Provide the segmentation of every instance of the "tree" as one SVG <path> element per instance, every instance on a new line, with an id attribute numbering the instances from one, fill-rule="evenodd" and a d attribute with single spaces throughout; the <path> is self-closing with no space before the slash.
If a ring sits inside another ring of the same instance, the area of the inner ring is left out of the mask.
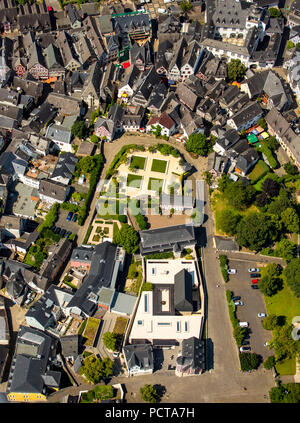
<path id="1" fill-rule="evenodd" d="M 224 209 L 219 213 L 218 218 L 218 225 L 221 230 L 221 231 L 230 236 L 235 235 L 237 229 L 237 225 L 241 218 L 241 214 L 233 212 L 232 211 L 228 209 Z"/>
<path id="2" fill-rule="evenodd" d="M 128 254 L 132 254 L 136 252 L 138 248 L 138 244 L 139 240 L 138 234 L 133 227 L 128 224 L 124 224 L 119 232 L 116 233 L 114 239 L 114 243 L 121 245 L 125 250 Z"/>
<path id="3" fill-rule="evenodd" d="M 294 293 L 296 297 L 300 297 L 300 259 L 298 258 L 294 258 L 288 263 L 283 272 L 283 276 L 285 280 L 290 288 Z"/>
<path id="4" fill-rule="evenodd" d="M 197 154 L 201 156 L 206 156 L 209 150 L 210 146 L 209 142 L 204 134 L 198 134 L 192 133 L 194 134 L 191 134 L 186 142 L 185 147 L 188 152 L 191 152 Z"/>
<path id="5" fill-rule="evenodd" d="M 298 383 L 290 383 L 288 384 L 280 384 L 279 386 L 271 388 L 269 392 L 271 403 L 300 403 L 300 384 Z"/>
<path id="6" fill-rule="evenodd" d="M 270 347 L 274 349 L 276 362 L 294 358 L 300 351 L 300 343 L 294 340 L 291 335 L 292 329 L 292 325 L 287 324 L 285 325 L 276 327 L 273 332 L 273 338 L 270 343 Z"/>
<path id="7" fill-rule="evenodd" d="M 92 142 L 96 144 L 99 142 L 99 138 L 94 134 L 93 135 L 92 134 L 90 138 L 91 142 Z"/>
<path id="8" fill-rule="evenodd" d="M 288 162 L 284 164 L 284 169 L 288 174 L 293 175 L 298 175 L 299 171 L 298 172 L 298 167 L 295 165 L 289 162 Z"/>
<path id="9" fill-rule="evenodd" d="M 277 241 L 275 252 L 276 250 L 276 255 L 283 258 L 283 259 L 290 260 L 296 257 L 297 253 L 297 245 L 287 239 L 283 238 L 283 239 L 278 242 Z"/>
<path id="10" fill-rule="evenodd" d="M 114 333 L 110 332 L 105 332 L 103 336 L 103 342 L 107 349 L 114 351 L 117 349 L 118 337 L 118 335 Z"/>
<path id="11" fill-rule="evenodd" d="M 258 207 L 262 207 L 266 206 L 269 202 L 269 199 L 267 195 L 264 192 L 260 194 L 256 197 L 256 201 L 255 202 Z"/>
<path id="12" fill-rule="evenodd" d="M 265 140 L 264 139 L 264 144 L 273 152 L 277 150 L 279 146 L 280 145 L 275 136 L 272 136 Z"/>
<path id="13" fill-rule="evenodd" d="M 81 120 L 74 122 L 74 123 L 71 129 L 71 131 L 73 136 L 76 137 L 83 139 L 85 139 L 88 133 L 88 129 L 86 126 L 84 121 L 82 120 Z"/>
<path id="14" fill-rule="evenodd" d="M 218 189 L 223 193 L 224 193 L 228 185 L 232 182 L 229 177 L 226 173 L 223 173 L 221 177 L 219 178 L 218 183 Z"/>
<path id="15" fill-rule="evenodd" d="M 281 17 L 281 13 L 280 9 L 275 7 L 272 7 L 268 9 L 269 13 L 271 18 L 277 18 Z"/>
<path id="16" fill-rule="evenodd" d="M 140 388 L 140 391 L 142 399 L 146 402 L 155 403 L 157 402 L 159 397 L 158 396 L 156 389 L 153 385 L 147 384 L 144 385 L 144 386 Z"/>
<path id="17" fill-rule="evenodd" d="M 83 365 L 80 369 L 80 374 L 84 374 L 88 381 L 94 384 L 98 383 L 102 380 L 104 380 L 112 376 L 113 372 L 112 367 L 113 369 L 113 362 L 109 358 L 105 358 L 102 360 L 94 355 L 90 355 L 84 360 Z"/>
<path id="18" fill-rule="evenodd" d="M 291 49 L 295 47 L 295 45 L 292 41 L 288 41 L 287 44 L 287 49 Z"/>
<path id="19" fill-rule="evenodd" d="M 239 59 L 233 59 L 228 63 L 227 68 L 227 75 L 229 80 L 232 81 L 238 81 L 238 82 L 242 81 L 243 78 L 245 74 L 247 68 L 246 67 Z"/>
<path id="20" fill-rule="evenodd" d="M 225 198 L 231 206 L 239 210 L 243 209 L 251 204 L 256 194 L 255 188 L 251 185 L 247 185 L 246 189 L 240 181 L 236 182 L 230 181 L 226 186 L 224 193 Z"/>
<path id="21" fill-rule="evenodd" d="M 267 129 L 267 124 L 264 118 L 260 118 L 257 123 L 258 123 L 259 126 L 265 130 Z"/>
<path id="22" fill-rule="evenodd" d="M 209 171 L 204 171 L 202 175 L 204 177 L 205 181 L 207 184 L 208 185 L 210 186 L 213 178 L 212 172 L 211 174 Z"/>
<path id="23" fill-rule="evenodd" d="M 191 3 L 189 2 L 191 1 L 184 1 L 180 3 L 180 6 L 183 12 L 186 13 L 190 11 L 193 7 Z"/>
<path id="24" fill-rule="evenodd" d="M 243 371 L 249 371 L 253 370 L 257 368 L 259 364 L 259 360 L 257 354 L 253 353 L 240 353 L 239 355 L 240 359 L 241 369 Z"/>
<path id="25" fill-rule="evenodd" d="M 280 188 L 279 184 L 276 181 L 269 178 L 266 178 L 263 183 L 261 189 L 262 187 L 263 192 L 270 197 L 274 197 L 278 196 Z"/>
<path id="26" fill-rule="evenodd" d="M 153 127 L 153 134 L 156 136 L 154 137 L 159 137 L 161 136 L 162 128 L 160 125 L 155 126 L 157 127 Z"/>
<path id="27" fill-rule="evenodd" d="M 295 209 L 291 208 L 288 208 L 283 211 L 282 211 L 281 215 L 282 221 L 288 232 L 294 233 L 298 233 L 299 231 L 299 217 Z"/>
<path id="28" fill-rule="evenodd" d="M 259 283 L 259 288 L 260 290 L 264 295 L 271 296 L 275 295 L 281 288 L 282 290 L 282 279 L 279 277 L 281 273 L 281 270 L 279 266 L 275 263 L 269 263 L 268 265 L 261 270 L 261 276 L 262 274 L 261 280 Z"/>
<path id="29" fill-rule="evenodd" d="M 236 238 L 239 245 L 249 248 L 251 250 L 259 250 L 263 247 L 269 244 L 272 236 L 272 231 L 274 231 L 274 226 L 267 216 L 256 212 L 252 212 L 243 217 L 237 225 Z"/>
<path id="30" fill-rule="evenodd" d="M 274 330 L 279 324 L 279 316 L 278 316 L 274 314 L 269 314 L 271 315 L 266 316 L 262 322 L 262 325 L 265 330 Z"/>
<path id="31" fill-rule="evenodd" d="M 265 369 L 270 370 L 275 366 L 275 358 L 274 356 L 270 356 L 264 361 L 263 365 Z"/>

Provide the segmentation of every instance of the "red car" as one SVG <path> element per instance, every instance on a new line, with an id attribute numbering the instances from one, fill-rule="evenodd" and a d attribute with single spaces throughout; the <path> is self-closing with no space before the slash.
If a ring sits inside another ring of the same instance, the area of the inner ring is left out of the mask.
<path id="1" fill-rule="evenodd" d="M 252 284 L 256 284 L 260 281 L 257 279 L 252 279 L 251 283 L 252 281 Z"/>

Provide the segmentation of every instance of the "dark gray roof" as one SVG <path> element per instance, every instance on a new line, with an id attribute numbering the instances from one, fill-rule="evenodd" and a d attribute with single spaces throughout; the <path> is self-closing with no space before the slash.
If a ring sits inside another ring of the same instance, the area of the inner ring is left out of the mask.
<path id="1" fill-rule="evenodd" d="M 75 170 L 78 159 L 73 153 L 68 152 L 60 155 L 55 167 L 51 176 L 51 178 L 61 177 L 64 178 L 71 179 Z"/>
<path id="2" fill-rule="evenodd" d="M 141 239 L 140 246 L 140 251 L 142 255 L 145 255 L 161 251 L 168 251 L 173 250 L 174 245 L 177 243 L 181 246 L 183 246 L 195 243 L 195 239 L 194 226 L 190 224 L 185 225 L 180 225 L 142 231 L 139 232 Z"/>
<path id="3" fill-rule="evenodd" d="M 261 114 L 262 114 L 262 110 L 260 106 L 257 102 L 252 102 L 243 109 L 237 113 L 233 116 L 231 118 L 234 122 L 237 127 L 238 128 L 239 128 Z"/>
<path id="4" fill-rule="evenodd" d="M 42 195 L 56 199 L 63 202 L 66 198 L 67 192 L 68 187 L 65 185 L 59 182 L 54 181 L 49 179 L 41 179 L 39 189 L 39 194 Z"/>
<path id="5" fill-rule="evenodd" d="M 8 380 L 6 393 L 14 392 L 27 393 L 42 393 L 46 384 L 43 377 L 47 372 L 47 367 L 49 363 L 49 359 L 54 360 L 57 353 L 57 340 L 56 340 L 42 332 L 30 327 L 20 326 L 16 343 L 16 347 Z"/>
<path id="6" fill-rule="evenodd" d="M 204 342 L 199 339 L 195 337 L 191 337 L 182 341 L 182 352 L 181 350 L 182 355 L 177 358 L 176 362 L 179 366 L 183 368 L 183 371 L 187 371 L 190 369 L 194 371 L 200 371 L 205 369 L 205 349 Z"/>
<path id="7" fill-rule="evenodd" d="M 174 301 L 175 309 L 180 312 L 193 312 L 192 291 L 192 277 L 190 273 L 185 269 L 183 269 L 175 275 L 174 280 L 174 286 L 175 284 L 174 293 Z"/>
<path id="8" fill-rule="evenodd" d="M 79 307 L 86 315 L 92 315 L 97 307 L 95 302 L 91 299 L 90 294 L 97 296 L 102 286 L 110 289 L 115 265 L 117 247 L 109 242 L 107 241 L 97 245 L 93 248 L 93 252 L 91 260 L 91 264 L 88 276 L 84 280 L 82 285 L 76 292 L 68 307 Z"/>
<path id="9" fill-rule="evenodd" d="M 153 350 L 152 345 L 148 344 L 140 344 L 136 345 L 127 345 L 123 347 L 123 351 L 129 372 L 133 368 L 138 367 L 142 370 L 154 370 Z"/>
<path id="10" fill-rule="evenodd" d="M 216 249 L 220 251 L 239 251 L 239 246 L 235 240 L 234 239 L 218 236 L 216 236 L 214 237 Z"/>

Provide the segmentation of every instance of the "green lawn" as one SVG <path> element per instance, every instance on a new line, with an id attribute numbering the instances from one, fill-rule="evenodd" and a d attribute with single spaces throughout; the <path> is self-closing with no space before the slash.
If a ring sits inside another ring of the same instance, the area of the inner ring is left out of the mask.
<path id="1" fill-rule="evenodd" d="M 249 175 L 248 175 L 252 183 L 254 183 L 256 182 L 263 177 L 266 173 L 270 171 L 270 169 L 266 163 L 262 160 L 259 160 L 252 171 L 251 171 Z"/>
<path id="2" fill-rule="evenodd" d="M 286 317 L 286 323 L 290 324 L 294 316 L 299 315 L 300 305 L 300 298 L 297 298 L 290 289 L 284 281 L 283 289 L 273 296 L 271 297 L 265 296 L 265 301 L 268 314 L 274 314 Z"/>
<path id="3" fill-rule="evenodd" d="M 158 192 L 161 193 L 163 184 L 163 180 L 158 178 L 149 178 L 148 186 L 148 190 L 160 191 Z"/>
<path id="4" fill-rule="evenodd" d="M 145 157 L 137 156 L 132 156 L 131 159 L 130 165 L 131 167 L 139 169 L 144 170 L 146 159 Z"/>
<path id="5" fill-rule="evenodd" d="M 276 364 L 276 371 L 281 375 L 295 375 L 296 371 L 296 360 L 294 357 L 293 359 L 287 360 L 280 364 Z"/>
<path id="6" fill-rule="evenodd" d="M 269 172 L 265 175 L 265 176 L 259 179 L 254 186 L 254 187 L 257 191 L 261 191 L 261 187 L 265 180 L 267 178 L 271 175 L 273 175 L 273 173 Z"/>
<path id="7" fill-rule="evenodd" d="M 154 159 L 153 158 L 152 163 L 151 171 L 163 173 L 165 173 L 167 164 L 167 161 L 164 160 Z"/>
<path id="8" fill-rule="evenodd" d="M 294 316 L 299 315 L 300 305 L 300 298 L 297 298 L 289 288 L 284 282 L 283 289 L 273 296 L 271 297 L 265 296 L 265 302 L 268 315 L 269 314 L 273 314 L 286 317 L 286 323 L 290 325 Z M 277 372 L 281 375 L 291 375 L 295 374 L 296 370 L 296 359 L 289 359 L 280 364 L 276 364 L 276 368 Z"/>
<path id="9" fill-rule="evenodd" d="M 133 174 L 128 174 L 127 179 L 127 186 L 128 186 L 136 188 L 140 188 L 141 183 L 142 179 L 142 176 Z"/>

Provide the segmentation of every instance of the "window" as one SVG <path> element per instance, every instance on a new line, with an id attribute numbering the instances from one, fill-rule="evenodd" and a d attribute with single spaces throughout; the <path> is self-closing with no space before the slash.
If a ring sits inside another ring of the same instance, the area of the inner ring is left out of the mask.
<path id="1" fill-rule="evenodd" d="M 141 326 L 143 325 L 143 321 L 142 320 L 138 320 L 137 323 L 140 327 Z"/>
<path id="2" fill-rule="evenodd" d="M 153 267 L 152 270 L 152 275 L 156 275 L 156 268 Z"/>
<path id="3" fill-rule="evenodd" d="M 148 297 L 149 296 L 145 295 L 144 300 L 144 308 L 145 314 L 148 310 L 148 302 L 147 301 Z"/>
<path id="4" fill-rule="evenodd" d="M 171 326 L 171 323 L 169 322 L 158 322 L 157 325 L 160 326 Z"/>
<path id="5" fill-rule="evenodd" d="M 185 322 L 184 327 L 184 331 L 187 332 L 188 332 L 188 325 L 189 327 L 188 322 Z"/>
<path id="6" fill-rule="evenodd" d="M 181 330 L 181 326 L 180 321 L 177 321 L 176 326 L 176 332 L 180 332 Z"/>

